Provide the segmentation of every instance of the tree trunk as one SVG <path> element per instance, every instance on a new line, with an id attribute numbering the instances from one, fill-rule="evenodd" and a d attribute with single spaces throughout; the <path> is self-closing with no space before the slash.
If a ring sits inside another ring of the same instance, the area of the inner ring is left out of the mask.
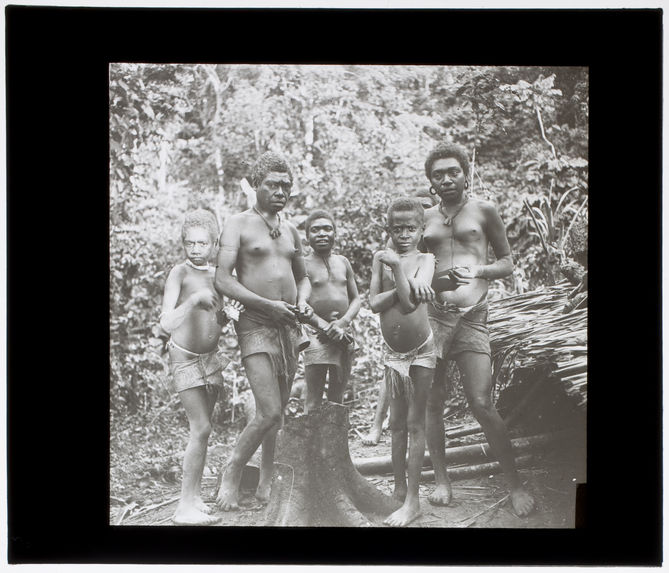
<path id="1" fill-rule="evenodd" d="M 353 465 L 348 448 L 348 410 L 342 405 L 326 402 L 323 407 L 300 417 L 287 420 L 277 438 L 273 482 L 267 513 L 266 526 L 345 526 L 355 527 L 380 525 L 381 520 L 397 509 L 400 503 L 379 491 L 359 474 Z"/>

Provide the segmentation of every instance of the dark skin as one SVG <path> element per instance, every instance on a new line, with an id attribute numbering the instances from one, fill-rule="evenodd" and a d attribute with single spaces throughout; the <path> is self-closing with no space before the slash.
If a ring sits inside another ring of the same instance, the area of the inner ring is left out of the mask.
<path id="1" fill-rule="evenodd" d="M 294 325 L 298 316 L 306 320 L 313 314 L 307 302 L 311 290 L 297 229 L 289 222 L 283 221 L 279 224 L 279 213 L 284 207 L 290 195 L 291 179 L 286 172 L 268 172 L 257 189 L 255 210 L 251 209 L 230 217 L 221 235 L 215 284 L 219 292 L 242 303 L 245 307 L 261 312 L 272 322 L 279 326 Z M 270 361 L 266 354 L 252 354 L 242 360 L 256 403 L 256 415 L 243 430 L 223 475 L 217 498 L 217 505 L 225 511 L 238 509 L 239 487 L 243 469 L 259 445 L 263 444 L 259 484 L 255 495 L 261 501 L 267 501 L 270 492 L 276 436 L 288 398 L 282 390 L 285 386 L 275 379 Z M 242 313 L 238 322 L 238 329 L 253 328 L 253 323 Z M 275 238 L 271 237 L 268 225 L 281 230 L 281 234 Z M 238 277 L 232 276 L 235 269 Z"/>
<path id="2" fill-rule="evenodd" d="M 326 218 L 318 218 L 311 221 L 306 234 L 313 252 L 305 258 L 306 264 L 311 283 L 311 294 L 308 301 L 314 312 L 315 317 L 321 318 L 320 326 L 330 340 L 341 341 L 347 328 L 360 309 L 361 303 L 351 265 L 345 257 L 332 253 L 335 237 L 334 223 Z M 342 403 L 347 380 L 340 380 L 339 369 L 329 364 L 311 364 L 304 367 L 307 389 L 305 404 L 305 413 L 317 408 L 321 405 L 323 390 L 327 376 L 328 384 L 328 401 Z"/>
<path id="3" fill-rule="evenodd" d="M 466 307 L 476 304 L 487 293 L 489 281 L 505 277 L 513 272 L 513 263 L 504 225 L 494 205 L 490 202 L 466 198 L 464 194 L 466 175 L 457 157 L 436 159 L 431 168 L 429 181 L 440 197 L 440 204 L 427 210 L 424 237 L 426 248 L 437 257 L 436 277 L 445 276 L 468 281 L 456 288 L 447 290 L 437 280 L 432 283 L 438 301 Z M 515 512 L 521 516 L 527 515 L 535 505 L 532 496 L 523 488 L 516 470 L 510 441 L 504 424 L 491 400 L 492 379 L 490 357 L 486 354 L 475 352 L 462 352 L 455 356 L 461 373 L 464 391 L 474 415 L 483 429 L 492 451 L 500 463 L 510 486 L 510 498 Z M 440 382 L 445 377 L 445 360 L 438 360 L 427 408 L 427 441 L 435 473 L 436 488 L 429 498 L 430 502 L 439 505 L 448 505 L 452 497 L 452 490 L 446 467 L 443 413 L 445 395 L 443 386 Z M 496 259 L 492 264 L 487 262 L 488 245 L 492 246 Z M 416 293 L 417 300 L 426 300 L 421 293 Z"/>
<path id="4" fill-rule="evenodd" d="M 426 305 L 413 301 L 408 276 L 429 284 L 434 270 L 434 259 L 430 254 L 420 253 L 416 248 L 423 230 L 422 219 L 412 211 L 398 211 L 391 214 L 387 229 L 395 248 L 377 252 L 374 257 L 370 287 L 370 305 L 373 311 L 380 313 L 381 328 L 385 342 L 396 351 L 405 352 L 423 344 L 430 335 Z M 420 515 L 420 508 L 418 492 L 421 468 L 425 447 L 425 409 L 428 392 L 432 379 L 432 369 L 412 364 L 409 371 L 412 380 L 413 396 L 398 396 L 391 400 L 392 461 L 395 478 L 394 498 L 404 502 L 402 506 L 383 522 L 392 526 L 406 526 Z M 406 464 L 407 444 L 410 458 Z"/>

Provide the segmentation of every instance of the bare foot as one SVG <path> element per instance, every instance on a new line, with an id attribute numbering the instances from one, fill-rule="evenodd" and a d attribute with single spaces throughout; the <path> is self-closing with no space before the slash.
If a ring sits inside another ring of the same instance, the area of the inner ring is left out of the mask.
<path id="1" fill-rule="evenodd" d="M 428 500 L 431 504 L 441 506 L 445 506 L 449 505 L 452 499 L 452 490 L 450 482 L 445 484 L 439 484 L 432 493 L 428 496 Z"/>
<path id="2" fill-rule="evenodd" d="M 527 516 L 534 509 L 534 499 L 528 492 L 521 488 L 513 489 L 510 494 L 511 503 L 516 514 L 521 517 Z"/>
<path id="3" fill-rule="evenodd" d="M 391 526 L 402 527 L 407 525 L 413 521 L 421 515 L 419 504 L 420 503 L 416 502 L 410 504 L 406 503 L 399 509 L 397 510 L 384 520 L 384 523 Z"/>
<path id="4" fill-rule="evenodd" d="M 172 519 L 173 523 L 177 525 L 211 525 L 219 521 L 220 517 L 211 516 L 201 511 L 193 506 L 180 507 L 177 507 L 177 509 Z"/>
<path id="5" fill-rule="evenodd" d="M 269 483 L 259 483 L 256 490 L 255 495 L 256 499 L 261 503 L 266 503 L 269 501 L 271 489 L 271 480 L 268 479 Z"/>
<path id="6" fill-rule="evenodd" d="M 407 494 L 407 486 L 406 484 L 402 485 L 397 485 L 396 483 L 392 496 L 393 498 L 399 501 L 404 502 Z"/>
<path id="7" fill-rule="evenodd" d="M 193 506 L 200 511 L 204 513 L 209 514 L 211 513 L 211 508 L 202 500 L 201 496 L 196 496 L 193 502 Z"/>
<path id="8" fill-rule="evenodd" d="M 239 488 L 229 483 L 224 477 L 219 488 L 216 500 L 216 506 L 224 511 L 239 510 Z"/>
<path id="9" fill-rule="evenodd" d="M 373 428 L 367 435 L 362 438 L 363 445 L 369 446 L 376 445 L 379 443 L 382 431 L 380 428 Z"/>

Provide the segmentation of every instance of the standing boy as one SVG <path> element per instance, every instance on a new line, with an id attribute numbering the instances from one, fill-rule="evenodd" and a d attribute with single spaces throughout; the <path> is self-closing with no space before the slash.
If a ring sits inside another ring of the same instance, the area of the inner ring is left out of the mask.
<path id="1" fill-rule="evenodd" d="M 383 425 L 390 403 L 389 397 L 386 391 L 384 380 L 379 383 L 379 390 L 377 403 L 371 429 L 362 439 L 363 445 L 372 446 L 379 443 L 383 429 Z M 435 205 L 437 201 L 434 196 L 427 189 L 420 189 L 413 194 L 418 200 L 424 209 L 428 209 Z M 422 238 L 418 246 L 418 250 L 425 252 L 427 250 L 423 246 Z M 386 244 L 386 249 L 393 249 L 393 244 L 390 238 Z M 429 289 L 426 289 L 424 296 L 429 300 Z M 408 282 L 412 283 L 411 278 Z"/>
<path id="2" fill-rule="evenodd" d="M 384 365 L 387 390 L 390 394 L 392 457 L 395 486 L 393 496 L 405 503 L 384 521 L 388 525 L 405 526 L 421 515 L 418 495 L 420 475 L 425 449 L 425 413 L 428 394 L 436 361 L 433 339 L 428 320 L 426 304 L 412 302 L 410 278 L 420 285 L 429 285 L 432 279 L 435 265 L 434 256 L 417 250 L 424 226 L 423 208 L 417 199 L 397 199 L 389 207 L 387 217 L 387 230 L 393 243 L 394 250 L 387 249 L 377 252 L 374 257 L 370 290 L 370 305 L 373 311 L 380 313 L 381 328 L 385 343 Z M 409 444 L 408 468 L 406 463 L 407 437 Z"/>
<path id="3" fill-rule="evenodd" d="M 305 259 L 307 270 L 311 284 L 311 294 L 308 302 L 314 312 L 312 322 L 318 322 L 321 332 L 309 334 L 310 344 L 304 353 L 305 375 L 307 387 L 305 409 L 306 413 L 320 406 L 326 377 L 328 381 L 327 399 L 342 404 L 344 391 L 350 374 L 354 349 L 345 332 L 350 323 L 359 311 L 361 303 L 351 265 L 346 257 L 332 253 L 336 232 L 336 227 L 332 216 L 323 210 L 312 211 L 305 221 L 306 236 L 313 251 Z"/>
<path id="4" fill-rule="evenodd" d="M 219 298 L 214 288 L 214 268 L 209 265 L 209 260 L 217 246 L 218 225 L 211 211 L 200 209 L 187 214 L 182 229 L 182 242 L 187 257 L 185 262 L 176 265 L 169 273 L 165 285 L 160 322 L 161 327 L 171 335 L 168 346 L 171 377 L 169 385 L 171 390 L 177 392 L 186 411 L 190 428 L 190 438 L 184 455 L 181 497 L 173 518 L 174 524 L 187 525 L 208 525 L 217 522 L 219 518 L 208 515 L 208 509 L 200 497 L 201 478 L 205 462 L 208 439 L 211 429 L 210 419 L 217 398 L 218 388 L 223 382 L 221 371 L 227 364 L 221 364 L 217 357 L 217 345 L 221 331 L 221 325 L 217 319 Z M 222 311 L 218 311 L 218 316 L 223 317 Z"/>
<path id="5" fill-rule="evenodd" d="M 244 467 L 262 442 L 260 475 L 256 496 L 260 501 L 267 501 L 270 493 L 276 437 L 296 370 L 299 352 L 305 343 L 297 316 L 307 319 L 312 313 L 306 301 L 310 293 L 310 284 L 306 272 L 301 242 L 297 229 L 290 223 L 283 220 L 280 213 L 289 199 L 293 180 L 286 159 L 275 153 L 267 152 L 258 159 L 252 169 L 251 182 L 256 192 L 256 203 L 252 208 L 231 217 L 227 222 L 221 236 L 215 282 L 217 291 L 242 303 L 246 308 L 236 325 L 242 362 L 256 402 L 255 416 L 242 431 L 222 478 L 216 504 L 225 511 L 238 509 L 239 487 Z"/>

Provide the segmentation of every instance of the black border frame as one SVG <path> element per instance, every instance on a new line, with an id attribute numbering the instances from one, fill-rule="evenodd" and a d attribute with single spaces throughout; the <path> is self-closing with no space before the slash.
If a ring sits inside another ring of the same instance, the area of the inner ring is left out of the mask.
<path id="1" fill-rule="evenodd" d="M 8 559 L 10 563 L 214 563 L 452 565 L 658 565 L 662 560 L 660 282 L 662 10 L 295 10 L 68 8 L 6 6 L 8 306 Z M 104 261 L 108 248 L 108 185 L 108 63 L 115 61 L 178 62 L 253 62 L 516 65 L 566 65 L 590 67 L 590 256 L 588 488 L 584 528 L 571 530 L 344 529 L 142 528 L 108 526 L 108 481 L 108 274 Z"/>

